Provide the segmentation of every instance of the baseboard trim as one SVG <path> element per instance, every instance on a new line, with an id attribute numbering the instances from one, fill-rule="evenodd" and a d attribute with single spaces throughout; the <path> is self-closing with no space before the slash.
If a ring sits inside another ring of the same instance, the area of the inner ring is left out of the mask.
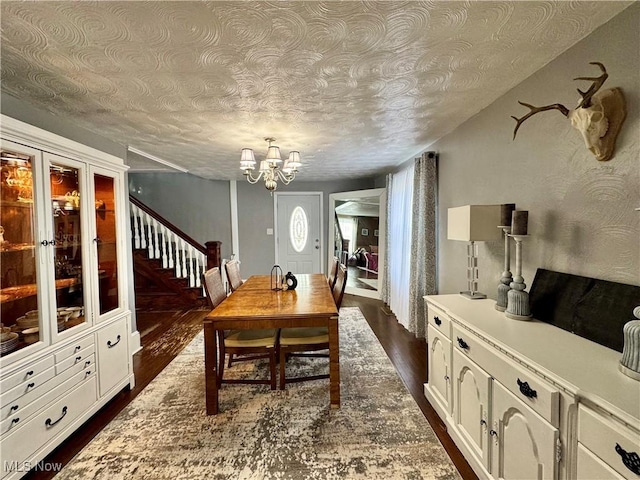
<path id="1" fill-rule="evenodd" d="M 139 352 L 142 348 L 140 339 L 140 335 L 139 331 L 135 330 L 137 331 L 132 332 L 130 341 L 132 355 Z"/>

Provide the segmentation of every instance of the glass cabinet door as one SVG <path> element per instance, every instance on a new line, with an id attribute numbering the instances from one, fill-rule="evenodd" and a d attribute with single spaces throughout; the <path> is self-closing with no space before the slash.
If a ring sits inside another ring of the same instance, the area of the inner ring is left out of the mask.
<path id="1" fill-rule="evenodd" d="M 52 237 L 50 245 L 53 256 L 54 294 L 56 317 L 56 324 L 53 329 L 55 340 L 60 335 L 67 335 L 69 331 L 78 330 L 88 325 L 90 317 L 86 314 L 86 252 L 85 212 L 83 210 L 83 199 L 86 194 L 84 182 L 84 165 L 61 157 L 45 154 L 49 169 L 49 214 L 52 220 Z"/>
<path id="2" fill-rule="evenodd" d="M 43 228 L 37 225 L 36 205 L 35 201 L 39 194 L 36 190 L 36 179 L 41 167 L 41 152 L 10 142 L 3 142 L 0 154 L 0 286 L 1 328 L 0 357 L 21 357 L 45 345 L 48 334 L 48 325 L 42 323 L 46 316 L 46 309 L 42 311 L 41 273 L 38 255 L 40 246 L 37 240 L 37 232 Z"/>
<path id="3" fill-rule="evenodd" d="M 120 292 L 118 264 L 117 233 L 117 218 L 116 213 L 117 201 L 116 178 L 108 172 L 93 172 L 93 180 L 95 211 L 95 236 L 93 240 L 95 245 L 97 261 L 97 299 L 100 317 L 120 307 Z"/>

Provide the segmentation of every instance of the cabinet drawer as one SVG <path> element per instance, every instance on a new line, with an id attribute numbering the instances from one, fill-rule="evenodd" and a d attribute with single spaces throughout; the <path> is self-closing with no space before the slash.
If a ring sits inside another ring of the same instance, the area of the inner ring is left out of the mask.
<path id="1" fill-rule="evenodd" d="M 89 362 L 89 358 L 94 354 L 95 346 L 92 342 L 89 346 L 68 357 L 65 358 L 59 362 L 57 362 L 55 367 L 56 371 L 56 375 L 61 373 L 68 368 L 77 364 Z"/>
<path id="2" fill-rule="evenodd" d="M 577 478 L 584 480 L 614 479 L 619 480 L 624 480 L 624 477 L 621 476 L 595 455 L 580 443 L 578 443 L 577 458 Z"/>
<path id="3" fill-rule="evenodd" d="M 96 402 L 96 379 L 94 375 L 86 382 L 43 410 L 24 425 L 3 438 L 3 462 L 16 462 L 21 463 L 28 459 L 40 448 L 55 437 L 65 431 L 69 426 Z"/>
<path id="4" fill-rule="evenodd" d="M 578 441 L 623 477 L 629 479 L 640 479 L 640 475 L 633 473 L 623 462 L 622 458 L 625 454 L 630 455 L 640 455 L 640 433 L 635 432 L 623 425 L 602 416 L 580 403 L 578 411 Z"/>
<path id="5" fill-rule="evenodd" d="M 0 405 L 4 407 L 19 398 L 31 392 L 36 390 L 55 375 L 55 368 L 50 367 L 27 381 L 15 387 L 8 391 L 4 392 L 0 395 Z"/>
<path id="6" fill-rule="evenodd" d="M 83 381 L 87 380 L 91 375 L 95 375 L 95 365 L 91 365 L 64 382 L 28 403 L 22 408 L 17 408 L 13 411 L 7 417 L 3 416 L 3 420 L 0 423 L 0 434 L 2 435 L 25 424 L 33 414 L 57 398 L 72 389 Z"/>
<path id="7" fill-rule="evenodd" d="M 78 353 L 83 349 L 94 343 L 93 335 L 89 335 L 82 338 L 55 352 L 55 362 L 56 364 L 61 362 L 67 358 Z"/>
<path id="8" fill-rule="evenodd" d="M 449 317 L 440 309 L 436 307 L 429 303 L 427 303 L 428 324 L 433 326 L 437 330 L 447 337 L 445 338 L 451 339 L 451 323 Z"/>
<path id="9" fill-rule="evenodd" d="M 91 355 L 85 362 L 74 365 L 62 373 L 53 377 L 44 384 L 40 390 L 33 390 L 19 398 L 3 406 L 0 410 L 0 420 L 4 420 L 16 414 L 21 414 L 21 412 L 38 399 L 64 382 L 78 373 L 91 365 L 95 365 L 95 356 Z"/>
<path id="10" fill-rule="evenodd" d="M 20 369 L 16 372 L 5 377 L 0 382 L 0 392 L 5 392 L 22 383 L 26 382 L 54 365 L 54 360 L 50 355 L 41 360 L 28 365 Z"/>
<path id="11" fill-rule="evenodd" d="M 452 332 L 453 336 L 452 341 L 454 348 L 465 354 L 497 380 L 516 396 L 555 427 L 559 427 L 560 416 L 559 403 L 559 391 L 534 373 L 517 364 L 517 363 L 469 332 L 453 323 Z"/>
<path id="12" fill-rule="evenodd" d="M 97 355 L 99 378 L 100 396 L 104 395 L 116 385 L 128 376 L 130 359 L 128 353 L 128 339 L 129 335 L 126 318 L 123 318 L 97 332 Z"/>

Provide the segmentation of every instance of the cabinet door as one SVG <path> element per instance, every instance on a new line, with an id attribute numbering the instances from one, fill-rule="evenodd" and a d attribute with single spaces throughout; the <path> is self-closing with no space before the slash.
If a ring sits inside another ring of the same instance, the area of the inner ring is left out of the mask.
<path id="1" fill-rule="evenodd" d="M 451 411 L 450 401 L 451 397 L 450 370 L 451 348 L 451 343 L 446 337 L 436 330 L 430 325 L 428 325 L 428 337 L 429 341 L 428 360 L 428 390 L 432 396 L 432 400 L 436 402 L 434 408 L 438 409 L 442 415 L 449 415 Z"/>
<path id="2" fill-rule="evenodd" d="M 453 384 L 453 414 L 455 425 L 468 448 L 477 458 L 479 462 L 489 469 L 489 395 L 492 379 L 488 374 L 472 361 L 455 349 L 453 353 L 453 368 L 452 372 Z"/>
<path id="3" fill-rule="evenodd" d="M 492 385 L 492 428 L 490 432 L 492 457 L 491 466 L 491 475 L 497 479 L 524 479 L 553 480 L 557 477 L 556 458 L 555 454 L 558 435 L 558 430 L 546 421 L 511 393 L 498 382 L 494 381 Z"/>
<path id="4" fill-rule="evenodd" d="M 93 244 L 94 271 L 93 278 L 95 287 L 94 303 L 97 307 L 96 312 L 98 322 L 122 311 L 124 307 L 123 303 L 126 293 L 122 291 L 122 283 L 119 277 L 124 270 L 120 245 L 121 232 L 122 228 L 119 219 L 124 218 L 121 191 L 120 177 L 115 173 L 105 169 L 93 167 L 91 171 L 93 198 L 95 213 L 92 220 Z"/>
<path id="5" fill-rule="evenodd" d="M 86 183 L 86 164 L 51 154 L 44 154 L 49 173 L 49 180 L 45 186 L 47 197 L 48 216 L 50 220 L 48 232 L 51 268 L 54 277 L 51 286 L 52 309 L 57 312 L 52 329 L 54 342 L 65 338 L 87 327 L 92 323 L 88 282 L 88 240 L 87 197 L 89 193 Z"/>
<path id="6" fill-rule="evenodd" d="M 4 366 L 48 345 L 49 333 L 46 282 L 45 247 L 39 242 L 45 239 L 42 200 L 44 194 L 42 190 L 44 172 L 41 152 L 15 143 L 3 140 L 1 145 L 0 162 L 1 171 L 0 196 L 0 298 L 2 329 L 2 338 L 0 344 L 0 365 Z"/>

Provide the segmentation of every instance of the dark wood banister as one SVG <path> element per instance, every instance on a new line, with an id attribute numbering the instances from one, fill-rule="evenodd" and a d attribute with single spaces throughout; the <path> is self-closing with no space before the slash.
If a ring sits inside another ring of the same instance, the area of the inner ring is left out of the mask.
<path id="1" fill-rule="evenodd" d="M 206 255 L 207 259 L 207 268 L 220 267 L 221 262 L 220 253 L 220 248 L 221 242 L 217 241 L 207 241 L 204 246 L 198 242 L 179 228 L 146 205 L 134 196 L 129 195 L 130 202 L 135 205 L 156 220 L 171 230 L 171 231 L 191 245 L 199 251 Z"/>

